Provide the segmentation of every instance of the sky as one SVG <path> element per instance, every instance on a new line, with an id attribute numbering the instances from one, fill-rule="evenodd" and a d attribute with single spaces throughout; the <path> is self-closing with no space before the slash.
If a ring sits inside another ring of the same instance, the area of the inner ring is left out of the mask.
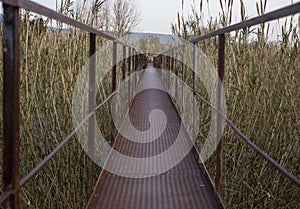
<path id="1" fill-rule="evenodd" d="M 177 12 L 183 13 L 184 16 L 187 16 L 191 11 L 193 5 L 198 12 L 200 9 L 200 0 L 185 0 L 183 11 L 182 8 L 182 0 L 135 0 L 136 2 L 137 8 L 141 10 L 141 22 L 137 28 L 135 28 L 135 31 L 145 32 L 164 33 L 171 33 L 171 23 L 177 23 Z M 203 0 L 203 8 L 204 24 L 206 23 L 210 16 L 217 17 L 221 10 L 218 0 L 208 0 L 210 3 L 208 7 L 207 0 Z M 267 12 L 272 11 L 291 4 L 291 0 L 267 0 Z M 256 2 L 259 2 L 261 0 L 243 0 L 246 8 L 246 13 L 249 18 L 257 16 L 256 7 Z M 240 0 L 234 0 L 233 9 L 234 7 L 233 23 L 240 21 Z M 34 0 L 37 2 L 51 8 L 55 9 L 55 0 Z M 300 0 L 294 0 L 294 2 L 300 2 Z M 279 27 L 274 31 L 279 30 Z M 79 0 L 73 0 L 76 1 L 81 1 Z"/>

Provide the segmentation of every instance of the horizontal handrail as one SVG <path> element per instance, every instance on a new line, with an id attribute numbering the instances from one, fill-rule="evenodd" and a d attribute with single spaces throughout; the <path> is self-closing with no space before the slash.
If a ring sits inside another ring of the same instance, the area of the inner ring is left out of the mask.
<path id="1" fill-rule="evenodd" d="M 189 42 L 196 44 L 201 41 L 217 36 L 222 36 L 226 33 L 228 33 L 249 27 L 267 22 L 295 14 L 300 12 L 300 2 L 291 5 L 268 13 L 245 21 L 220 29 L 199 37 L 191 39 Z M 203 102 L 208 106 L 218 112 L 218 113 L 234 131 L 237 134 L 253 149 L 286 177 L 290 179 L 294 183 L 298 186 L 300 186 L 300 180 L 294 176 L 268 155 L 262 150 L 258 147 L 246 136 L 236 127 L 232 121 L 228 119 L 226 115 L 218 110 L 218 108 L 213 105 L 206 100 L 197 92 L 193 90 L 195 95 Z M 180 45 L 170 49 L 165 52 L 166 53 L 173 50 L 177 50 L 186 45 L 187 44 L 180 44 Z M 219 71 L 220 80 L 222 81 L 224 69 L 224 65 L 221 69 L 219 65 Z M 222 50 L 219 49 L 219 63 L 220 65 L 220 55 L 224 60 L 224 49 Z"/>
<path id="2" fill-rule="evenodd" d="M 218 112 L 218 113 L 226 122 L 232 129 L 235 133 L 239 135 L 247 144 L 266 160 L 274 167 L 278 170 L 285 176 L 298 186 L 300 186 L 300 180 L 293 175 L 288 171 L 272 158 L 256 145 L 241 131 L 237 128 L 237 127 L 224 113 L 224 112 L 218 110 L 218 108 L 212 104 L 203 97 L 196 91 L 192 90 L 195 95 L 205 104 L 209 107 Z"/>
<path id="3" fill-rule="evenodd" d="M 45 166 L 48 161 L 53 158 L 53 156 L 57 154 L 70 140 L 78 131 L 91 117 L 95 112 L 97 110 L 101 107 L 113 97 L 116 93 L 117 92 L 113 92 L 112 94 L 99 105 L 95 108 L 93 112 L 92 112 L 75 128 L 74 129 L 60 144 L 46 157 L 45 157 L 43 161 L 41 162 L 28 174 L 20 180 L 19 187 L 21 187 L 28 181 Z"/>
<path id="4" fill-rule="evenodd" d="M 194 94 L 204 103 L 209 107 L 213 109 L 218 112 L 218 113 L 226 122 L 232 129 L 235 133 L 239 135 L 247 144 L 266 160 L 274 167 L 278 170 L 285 176 L 298 186 L 300 186 L 300 180 L 298 179 L 283 167 L 272 158 L 256 145 L 241 131 L 237 128 L 234 124 L 224 113 L 224 112 L 219 111 L 218 108 L 213 105 L 209 102 L 197 92 L 195 91 L 194 90 Z"/>
<path id="5" fill-rule="evenodd" d="M 193 43 L 194 43 L 217 36 L 223 34 L 238 30 L 249 27 L 267 22 L 285 17 L 291 15 L 295 14 L 300 12 L 300 2 L 291 5 L 260 16 L 246 20 L 241 22 L 212 32 L 202 36 L 193 39 L 189 41 Z"/>
<path id="6" fill-rule="evenodd" d="M 0 0 L 7 7 L 4 7 L 4 24 L 3 22 L 4 29 L 9 30 L 14 35 L 11 37 L 7 36 L 8 41 L 4 43 L 10 43 L 9 51 L 12 51 L 13 53 L 18 55 L 19 51 L 19 36 L 17 32 L 20 30 L 19 13 L 20 8 L 51 18 L 55 20 L 77 28 L 83 31 L 90 33 L 90 56 L 94 55 L 96 48 L 96 43 L 95 38 L 98 36 L 114 42 L 114 45 L 119 44 L 132 50 L 132 55 L 136 55 L 136 50 L 127 44 L 117 39 L 113 36 L 103 31 L 98 30 L 88 25 L 57 12 L 39 4 L 28 0 Z M 113 92 L 108 98 L 95 108 L 94 104 L 88 116 L 49 154 L 32 170 L 27 175 L 21 179 L 19 179 L 19 167 L 18 163 L 14 164 L 11 162 L 4 169 L 4 173 L 7 177 L 4 181 L 5 188 L 3 193 L 0 196 L 0 206 L 8 200 L 12 206 L 18 208 L 19 206 L 19 188 L 26 184 L 31 179 L 64 147 L 84 124 L 89 121 L 98 109 L 102 107 L 105 103 L 111 99 L 116 92 Z M 19 77 L 19 56 L 14 56 L 10 57 L 11 53 L 6 53 L 7 57 L 4 61 L 3 68 L 4 72 L 15 72 Z M 5 94 L 12 93 L 12 92 L 18 96 L 19 88 L 19 84 L 17 79 L 15 79 L 14 83 L 16 87 L 11 90 L 6 89 Z M 18 144 L 15 150 L 7 150 L 9 151 L 4 155 L 11 158 L 18 155 Z M 7 137 L 10 144 L 18 143 L 18 138 L 17 134 L 11 139 Z M 7 103 L 6 107 L 15 102 L 17 107 L 19 107 L 19 102 L 18 97 Z M 14 180 L 9 179 L 9 171 L 16 171 L 18 175 L 14 175 Z M 14 130 L 18 130 L 20 125 L 17 119 L 16 122 L 11 126 Z M 90 63 L 90 76 L 95 69 L 91 65 L 94 63 Z M 15 65 L 9 65 L 9 58 L 13 60 Z M 8 76 L 5 77 L 6 73 L 3 74 L 7 81 L 8 80 L 12 79 Z M 89 169 L 89 175 L 92 171 L 92 165 Z M 116 50 L 115 48 L 112 55 L 116 55 Z M 16 199 L 9 199 L 10 196 L 14 196 Z M 112 81 L 113 85 L 116 81 L 115 77 Z M 89 85 L 94 85 L 90 80 Z M 11 120 L 11 118 L 7 116 L 7 120 Z M 129 69 L 134 66 L 128 66 Z M 132 60 L 132 57 L 128 58 Z M 16 157 L 17 161 L 18 157 Z"/>
<path id="7" fill-rule="evenodd" d="M 83 23 L 76 20 L 68 17 L 51 9 L 50 9 L 35 2 L 33 2 L 29 0 L 0 0 L 4 3 L 17 7 L 32 11 L 41 15 L 46 16 L 48 17 L 64 23 L 78 28 L 83 30 L 94 34 L 109 40 L 116 40 L 116 38 L 102 31 L 96 29 Z"/>
<path id="8" fill-rule="evenodd" d="M 62 14 L 37 3 L 29 0 L 0 0 L 2 2 L 9 5 L 25 9 L 36 13 L 53 19 L 55 20 L 66 24 L 77 28 L 83 30 L 83 31 L 91 33 L 108 40 L 117 42 L 119 44 L 124 45 L 130 47 L 129 45 L 121 41 L 120 40 L 104 31 L 101 31 L 93 27 L 79 21 L 66 16 L 66 15 Z"/>
<path id="9" fill-rule="evenodd" d="M 122 95 L 118 92 L 116 91 L 114 92 L 110 95 L 110 96 L 97 106 L 95 107 L 95 111 L 96 111 L 100 108 L 108 101 L 116 94 L 120 95 L 122 98 L 123 99 Z"/>
<path id="10" fill-rule="evenodd" d="M 94 113 L 95 112 L 92 112 L 73 130 L 53 151 L 41 162 L 28 174 L 20 180 L 19 187 L 21 187 L 27 182 L 37 173 L 46 165 L 49 160 L 53 158 L 53 156 L 57 154 L 70 140 L 78 131 L 88 120 Z"/>
<path id="11" fill-rule="evenodd" d="M 13 194 L 13 190 L 11 189 L 6 191 L 5 191 L 1 194 L 0 199 L 0 205 L 2 205 L 10 196 L 11 195 Z"/>

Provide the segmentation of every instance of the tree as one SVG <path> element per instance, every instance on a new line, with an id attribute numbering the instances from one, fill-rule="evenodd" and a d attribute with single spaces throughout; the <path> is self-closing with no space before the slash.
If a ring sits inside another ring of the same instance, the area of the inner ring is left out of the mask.
<path id="1" fill-rule="evenodd" d="M 107 4 L 107 0 L 94 0 L 92 3 L 91 8 L 91 12 L 92 16 L 91 18 L 93 27 L 95 27 L 102 30 L 109 30 L 109 20 L 110 16 L 109 11 L 109 4 Z"/>
<path id="2" fill-rule="evenodd" d="M 57 10 L 62 13 L 66 15 L 88 24 L 100 30 L 109 32 L 112 31 L 116 37 L 120 37 L 125 35 L 138 25 L 140 21 L 140 13 L 137 8 L 135 4 L 135 0 L 83 0 L 78 3 L 78 8 L 74 10 L 74 0 L 62 0 L 59 5 L 57 1 Z"/>
<path id="3" fill-rule="evenodd" d="M 125 35 L 125 34 L 129 32 L 140 23 L 140 13 L 137 9 L 135 5 L 135 1 L 133 0 L 115 0 L 113 4 L 112 12 L 113 30 L 115 34 L 116 37 L 121 37 Z"/>

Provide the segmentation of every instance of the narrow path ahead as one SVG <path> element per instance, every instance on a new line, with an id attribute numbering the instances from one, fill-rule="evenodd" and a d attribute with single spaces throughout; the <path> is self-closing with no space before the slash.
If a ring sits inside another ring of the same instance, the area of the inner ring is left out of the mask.
<path id="1" fill-rule="evenodd" d="M 174 167 L 167 171 L 162 173 L 162 168 L 169 166 L 167 162 L 173 163 L 180 151 L 165 159 L 144 161 L 144 164 L 131 165 L 121 162 L 117 157 L 111 156 L 106 164 L 106 168 L 117 165 L 120 169 L 120 174 L 132 175 L 132 178 L 128 177 L 124 177 L 104 171 L 101 175 L 98 183 L 93 194 L 93 200 L 88 208 L 123 209 L 190 209 L 195 208 L 199 209 L 222 208 L 223 207 L 202 165 L 197 162 L 192 150 Z M 179 136 L 179 131 L 181 124 L 181 120 L 168 94 L 160 89 L 164 88 L 162 83 L 155 69 L 150 66 L 146 69 L 141 81 L 139 88 L 146 89 L 136 95 L 130 109 L 128 117 L 129 117 L 133 126 L 127 125 L 126 122 L 122 127 L 125 134 L 129 140 L 121 135 L 118 136 L 113 148 L 122 154 L 133 158 L 148 159 L 154 156 L 160 155 L 170 148 L 178 137 L 183 140 L 182 147 L 188 146 L 191 142 L 186 131 Z M 150 112 L 158 109 L 163 111 L 167 120 L 167 124 L 162 124 L 162 117 L 152 117 L 150 125 L 149 118 Z M 162 126 L 164 129 L 162 133 L 156 140 L 157 132 Z M 148 133 L 139 135 L 136 130 L 132 130 L 134 125 L 135 129 Z M 129 173 L 127 168 L 131 166 L 135 168 L 133 173 Z"/>

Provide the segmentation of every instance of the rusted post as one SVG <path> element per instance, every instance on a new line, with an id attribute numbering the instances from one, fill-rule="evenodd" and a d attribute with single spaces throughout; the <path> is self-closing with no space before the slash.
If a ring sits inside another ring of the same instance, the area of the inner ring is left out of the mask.
<path id="1" fill-rule="evenodd" d="M 137 73 L 140 69 L 140 55 L 137 51 L 136 64 L 136 73 L 135 78 L 136 76 L 135 80 L 136 78 L 136 87 L 137 87 L 139 80 L 138 73 Z"/>
<path id="2" fill-rule="evenodd" d="M 124 84 L 123 88 L 125 88 L 121 91 L 124 91 L 124 96 L 126 93 L 126 83 L 124 82 L 126 77 L 126 57 L 127 51 L 126 53 L 127 48 L 126 45 L 123 45 L 123 53 L 122 68 L 122 80 L 124 83 L 122 84 Z M 122 121 L 125 115 L 126 105 L 126 101 L 122 101 Z"/>
<path id="3" fill-rule="evenodd" d="M 164 71 L 165 73 L 166 67 L 165 69 L 166 66 L 165 55 L 162 55 L 160 59 L 161 59 L 161 63 L 162 77 L 162 78 L 165 83 Z"/>
<path id="4" fill-rule="evenodd" d="M 175 98 L 178 99 L 178 67 L 179 63 L 178 62 L 178 51 L 174 52 L 176 53 L 175 60 L 175 73 L 176 77 L 175 82 Z"/>
<path id="5" fill-rule="evenodd" d="M 20 83 L 20 71 L 19 66 L 20 58 L 19 54 L 20 48 L 19 31 L 20 21 L 19 8 L 8 5 L 3 2 L 3 15 L 4 19 L 3 26 L 3 192 L 12 189 L 13 192 L 6 202 L 5 208 L 10 209 L 19 208 L 19 182 L 20 178 L 19 159 L 19 135 L 20 125 L 19 121 L 20 105 L 20 97 L 19 93 Z"/>
<path id="6" fill-rule="evenodd" d="M 123 45 L 123 53 L 122 68 L 122 79 L 123 81 L 126 77 L 126 45 Z"/>
<path id="7" fill-rule="evenodd" d="M 89 52 L 90 56 L 89 63 L 89 113 L 94 112 L 95 107 L 96 87 L 96 54 L 95 56 L 96 48 L 96 35 L 92 33 L 90 33 L 90 45 Z M 88 122 L 88 151 L 90 155 L 90 156 L 94 156 L 95 138 L 95 114 L 93 114 L 90 118 Z M 94 184 L 94 164 L 92 159 L 89 159 L 88 166 L 88 192 L 92 192 Z"/>
<path id="8" fill-rule="evenodd" d="M 175 50 L 172 50 L 172 71 L 175 72 L 175 57 L 174 59 L 175 55 Z"/>
<path id="9" fill-rule="evenodd" d="M 166 54 L 165 56 L 165 68 L 164 69 L 166 73 L 165 74 L 165 82 L 167 88 L 168 77 L 169 65 L 169 58 Z"/>
<path id="10" fill-rule="evenodd" d="M 170 54 L 170 72 L 174 71 L 173 70 L 173 51 L 171 51 Z"/>
<path id="11" fill-rule="evenodd" d="M 196 124 L 196 118 L 197 116 L 195 115 L 197 111 L 196 112 L 197 104 L 197 99 L 195 93 L 196 92 L 198 91 L 197 86 L 197 82 L 198 76 L 197 78 L 198 72 L 198 42 L 195 42 L 194 45 L 194 49 L 193 66 L 194 71 L 193 76 L 193 91 L 194 95 L 193 100 L 193 140 L 196 140 L 193 142 L 197 144 L 197 134 L 196 132 L 197 128 L 196 128 L 198 124 Z"/>
<path id="12" fill-rule="evenodd" d="M 131 59 L 132 57 L 131 63 L 132 61 L 131 65 L 132 63 L 132 73 L 134 73 L 135 69 L 135 51 L 136 50 L 132 49 L 132 54 Z"/>
<path id="13" fill-rule="evenodd" d="M 139 64 L 140 56 L 138 52 L 137 51 L 136 64 L 136 72 L 138 72 L 140 68 Z M 138 77 L 136 74 L 136 86 L 138 82 Z"/>
<path id="14" fill-rule="evenodd" d="M 217 119 L 217 140 L 220 140 L 218 146 L 217 145 L 216 173 L 216 177 L 215 182 L 216 186 L 216 190 L 221 197 L 223 196 L 223 186 L 222 179 L 223 173 L 222 175 L 223 167 L 223 138 L 221 134 L 222 134 L 222 126 L 223 120 L 220 114 L 218 114 Z M 226 35 L 223 34 L 219 35 L 219 42 L 218 63 L 218 77 L 219 75 L 218 84 L 218 100 L 217 107 L 219 112 L 223 112 L 222 99 L 223 95 L 222 94 L 223 81 L 224 75 L 224 70 L 225 58 L 224 60 L 225 52 L 225 36 Z"/>
<path id="15" fill-rule="evenodd" d="M 165 70 L 168 70 L 169 66 L 168 68 L 168 57 L 169 56 L 165 55 Z"/>
<path id="16" fill-rule="evenodd" d="M 168 58 L 168 72 L 167 76 L 168 75 L 167 80 L 168 92 L 170 88 L 170 82 L 171 68 L 171 55 L 169 55 Z"/>
<path id="17" fill-rule="evenodd" d="M 132 82 L 131 88 L 132 86 L 131 91 L 131 95 L 133 100 L 134 93 L 135 81 L 134 77 L 135 69 L 135 51 L 132 47 L 132 57 L 131 55 L 132 61 L 131 60 L 132 67 L 132 71 L 131 73 L 132 77 L 131 84 Z"/>
<path id="18" fill-rule="evenodd" d="M 161 66 L 162 70 L 164 70 L 166 69 L 166 62 L 165 55 L 162 55 L 161 60 L 162 58 L 162 68 Z"/>
<path id="19" fill-rule="evenodd" d="M 135 68 L 134 66 L 135 71 L 134 69 L 135 73 L 137 71 L 137 67 L 138 55 L 137 51 L 135 49 L 134 63 Z"/>
<path id="20" fill-rule="evenodd" d="M 130 105 L 131 99 L 131 76 L 130 78 L 131 74 L 131 61 L 132 57 L 131 59 L 132 53 L 131 48 L 127 49 L 129 50 L 128 63 L 128 106 Z"/>
<path id="21" fill-rule="evenodd" d="M 135 75 L 136 71 L 136 52 L 137 51 L 133 50 L 133 84 L 132 95 L 134 95 L 134 93 L 136 85 L 136 73 Z"/>
<path id="22" fill-rule="evenodd" d="M 113 44 L 113 53 L 112 66 L 113 64 L 112 73 L 112 93 L 115 92 L 116 88 L 116 82 L 117 60 L 117 42 L 114 41 Z M 115 134 L 115 127 L 113 119 L 111 119 L 111 143 L 113 146 Z M 112 115 L 116 114 L 115 111 L 115 104 L 112 104 Z"/>
<path id="23" fill-rule="evenodd" d="M 132 86 L 131 90 L 131 94 L 133 97 L 133 94 L 135 83 L 134 75 L 135 71 L 135 52 L 133 48 L 132 50 L 132 62 L 131 60 L 132 64 L 132 74 L 131 72 L 132 77 L 131 84 L 132 82 L 131 88 Z"/>
<path id="24" fill-rule="evenodd" d="M 185 69 L 186 71 L 185 66 L 185 46 L 183 46 L 182 51 L 182 84 L 181 88 L 182 94 L 182 109 L 183 107 L 182 111 L 184 114 L 185 110 L 185 103 L 184 92 L 185 76 Z"/>

